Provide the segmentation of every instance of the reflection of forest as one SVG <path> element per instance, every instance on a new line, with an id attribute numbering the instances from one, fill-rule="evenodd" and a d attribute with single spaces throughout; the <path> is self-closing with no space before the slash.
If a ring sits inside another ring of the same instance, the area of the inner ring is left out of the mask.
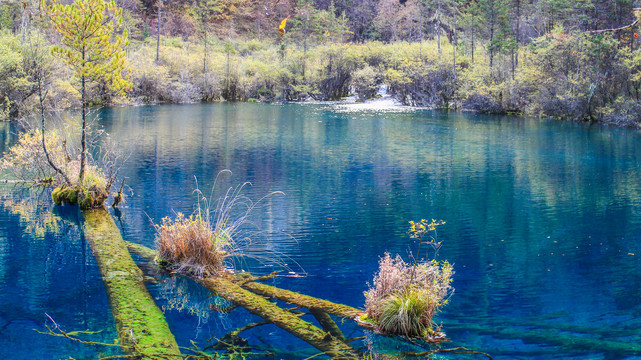
<path id="1" fill-rule="evenodd" d="M 61 208 L 53 209 L 49 191 L 39 187 L 30 188 L 22 185 L 3 185 L 0 190 L 0 334 L 13 345 L 5 351 L 19 351 L 29 349 L 34 358 L 40 358 L 39 351 L 47 352 L 52 348 L 63 349 L 75 355 L 95 356 L 97 350 L 90 346 L 63 341 L 58 338 L 41 335 L 30 329 L 45 330 L 43 324 L 48 323 L 46 313 L 67 329 L 104 329 L 93 337 L 94 341 L 113 342 L 115 330 L 104 290 L 94 259 L 79 231 L 76 209 Z M 0 350 L 2 358 L 17 356 Z M 33 349 L 33 343 L 38 343 L 38 349 Z"/>
<path id="2" fill-rule="evenodd" d="M 136 194 L 131 206 L 140 208 L 156 220 L 175 211 L 192 212 L 194 175 L 203 189 L 208 189 L 218 171 L 225 168 L 233 170 L 233 184 L 247 180 L 256 184 L 248 193 L 255 200 L 273 189 L 288 194 L 265 202 L 266 216 L 259 220 L 262 227 L 274 231 L 268 248 L 288 254 L 322 279 L 344 287 L 325 297 L 359 307 L 363 288 L 352 285 L 369 281 L 377 259 L 385 250 L 406 255 L 411 245 L 404 234 L 408 220 L 432 216 L 449 222 L 438 233 L 446 243 L 440 255 L 455 262 L 457 293 L 448 312 L 463 309 L 481 314 L 511 313 L 524 314 L 576 310 L 587 314 L 602 311 L 639 309 L 624 299 L 640 293 L 639 264 L 631 254 L 639 249 L 634 235 L 639 229 L 638 213 L 641 195 L 638 134 L 608 129 L 597 129 L 574 125 L 463 114 L 447 114 L 428 111 L 404 113 L 336 113 L 321 105 L 213 105 L 142 107 L 103 111 L 105 129 L 136 148 L 125 173 Z M 134 210 L 126 221 L 130 228 L 149 228 L 147 216 Z M 311 279 L 297 282 L 298 290 L 319 296 Z M 287 231 L 299 241 L 298 245 L 280 231 Z M 632 287 L 623 288 L 621 278 L 627 278 Z M 583 300 L 578 304 L 572 303 L 578 292 Z M 146 231 L 146 243 L 151 244 L 151 231 Z"/>

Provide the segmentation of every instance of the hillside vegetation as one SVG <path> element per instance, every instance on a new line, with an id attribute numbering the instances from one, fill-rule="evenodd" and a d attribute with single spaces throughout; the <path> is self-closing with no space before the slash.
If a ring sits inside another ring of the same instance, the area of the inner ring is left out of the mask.
<path id="1" fill-rule="evenodd" d="M 142 103 L 220 101 L 269 101 L 336 100 L 352 94 L 363 100 L 374 98 L 380 85 L 387 85 L 390 94 L 406 105 L 496 113 L 525 114 L 577 121 L 601 122 L 636 127 L 640 122 L 641 56 L 633 1 L 497 0 L 430 0 L 256 1 L 242 0 L 158 1 L 121 0 L 116 2 L 124 11 L 124 27 L 129 34 L 130 43 L 126 56 L 132 89 L 124 96 L 114 94 L 97 82 L 89 88 L 95 105 Z M 32 109 L 36 103 L 34 77 L 39 67 L 30 55 L 36 49 L 47 54 L 60 40 L 41 11 L 41 2 L 6 0 L 0 6 L 0 117 L 14 118 Z M 63 62 L 52 56 L 44 56 L 48 109 L 61 109 L 80 106 L 77 80 Z"/>

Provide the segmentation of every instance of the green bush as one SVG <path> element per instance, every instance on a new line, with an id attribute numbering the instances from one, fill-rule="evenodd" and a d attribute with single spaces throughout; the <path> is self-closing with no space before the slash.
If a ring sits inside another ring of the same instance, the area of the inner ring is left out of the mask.
<path id="1" fill-rule="evenodd" d="M 0 30 L 0 120 L 4 120 L 10 116 L 17 115 L 22 103 L 31 95 L 35 92 L 35 88 L 28 74 L 28 68 L 24 65 L 30 60 L 23 57 L 23 51 L 21 43 L 16 36 L 5 30 Z"/>
<path id="2" fill-rule="evenodd" d="M 378 91 L 379 86 L 382 81 L 382 76 L 371 66 L 368 65 L 363 68 L 355 71 L 352 77 L 352 86 L 358 98 L 362 101 L 375 97 Z"/>

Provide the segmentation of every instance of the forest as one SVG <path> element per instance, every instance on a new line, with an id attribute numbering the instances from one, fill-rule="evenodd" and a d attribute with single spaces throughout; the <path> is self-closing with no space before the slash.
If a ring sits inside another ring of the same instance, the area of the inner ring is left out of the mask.
<path id="1" fill-rule="evenodd" d="M 519 114 L 556 119 L 634 127 L 640 124 L 641 59 L 635 2 L 630 0 L 480 0 L 470 1 L 448 0 L 282 0 L 261 1 L 239 0 L 116 0 L 124 21 L 113 32 L 128 35 L 125 72 L 132 85 L 126 93 L 114 92 L 98 81 L 87 88 L 90 105 L 181 103 L 224 101 L 245 101 L 284 102 L 312 100 L 338 100 L 354 94 L 361 102 L 375 97 L 382 86 L 403 105 L 499 114 Z M 44 74 L 45 106 L 49 111 L 79 107 L 82 101 L 77 80 L 66 63 L 51 54 L 62 38 L 51 26 L 50 16 L 41 10 L 47 3 L 34 0 L 3 0 L 0 6 L 0 118 L 13 119 L 37 109 L 37 75 Z M 44 55 L 34 61 L 34 47 Z"/>

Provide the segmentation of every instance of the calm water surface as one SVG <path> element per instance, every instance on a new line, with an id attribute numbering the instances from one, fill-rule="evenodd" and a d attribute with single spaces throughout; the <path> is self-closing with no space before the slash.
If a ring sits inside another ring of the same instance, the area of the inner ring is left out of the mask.
<path id="1" fill-rule="evenodd" d="M 217 173 L 224 168 L 234 172 L 218 184 L 216 194 L 245 180 L 254 184 L 243 192 L 255 200 L 274 190 L 285 192 L 263 200 L 251 219 L 262 231 L 255 233 L 255 255 L 278 254 L 291 270 L 308 276 L 278 278 L 275 285 L 357 307 L 363 307 L 363 293 L 377 268 L 377 260 L 386 252 L 406 256 L 417 247 L 406 235 L 409 219 L 434 218 L 448 221 L 437 233 L 444 245 L 438 257 L 455 263 L 454 296 L 437 320 L 452 341 L 446 346 L 464 346 L 492 354 L 497 359 L 636 359 L 632 351 L 641 341 L 641 135 L 637 132 L 542 121 L 426 111 L 371 111 L 331 105 L 300 105 L 220 104 L 146 107 L 103 110 L 99 125 L 132 151 L 123 172 L 131 189 L 126 205 L 113 214 L 126 240 L 153 246 L 154 230 L 151 220 L 194 211 L 196 177 L 199 188 L 208 194 Z M 88 346 L 36 333 L 54 320 L 62 329 L 102 331 L 87 338 L 112 342 L 116 335 L 107 299 L 93 256 L 80 233 L 75 210 L 51 208 L 48 191 L 4 186 L 0 207 L 0 358 L 9 359 L 95 358 L 114 350 Z M 207 310 L 217 300 L 185 278 L 170 278 L 150 287 L 180 344 L 187 347 L 193 339 L 204 347 L 209 339 L 259 319 L 241 309 L 223 315 Z M 258 349 L 277 351 L 276 358 L 300 359 L 316 354 L 314 349 L 271 324 L 242 333 Z M 384 351 L 417 350 L 393 339 L 367 334 L 367 338 L 356 346 Z M 238 265 L 255 273 L 273 271 L 250 260 Z M 361 329 L 348 322 L 341 324 L 348 337 L 364 335 Z M 13 140 L 6 124 L 0 137 L 4 147 Z"/>

